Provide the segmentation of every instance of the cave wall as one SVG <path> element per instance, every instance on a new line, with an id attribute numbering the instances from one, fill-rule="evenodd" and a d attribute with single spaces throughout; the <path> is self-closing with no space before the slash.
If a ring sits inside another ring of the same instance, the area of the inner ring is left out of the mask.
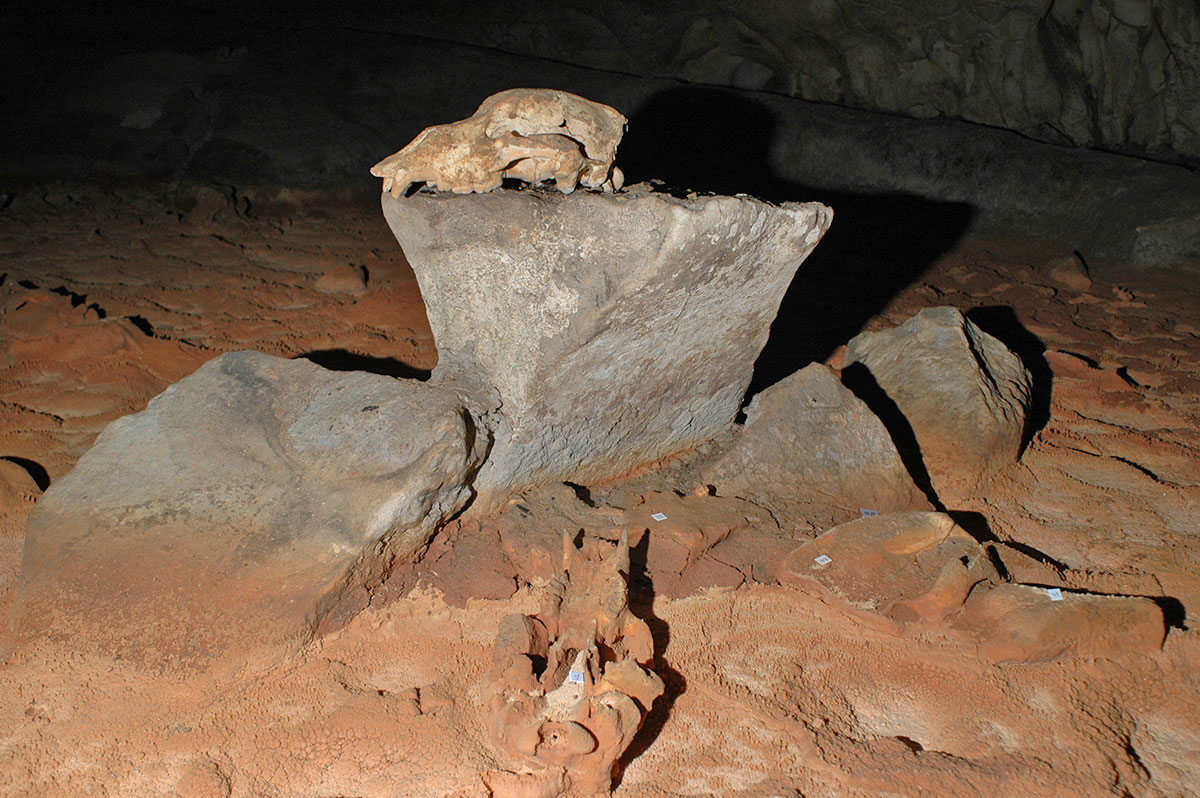
<path id="1" fill-rule="evenodd" d="M 1200 5 L 1193 0 L 909 0 L 889 3 L 864 0 L 662 0 L 658 2 L 571 0 L 499 0 L 485 6 L 468 2 L 412 4 L 391 21 L 392 30 L 544 57 L 595 68 L 776 93 L 810 100 L 919 117 L 950 117 L 1014 130 L 1042 141 L 1096 148 L 1194 165 L 1200 164 Z"/>

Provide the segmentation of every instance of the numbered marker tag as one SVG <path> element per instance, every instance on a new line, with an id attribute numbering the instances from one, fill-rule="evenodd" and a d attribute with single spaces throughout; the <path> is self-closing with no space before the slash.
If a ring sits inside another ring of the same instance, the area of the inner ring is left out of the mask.
<path id="1" fill-rule="evenodd" d="M 584 683 L 584 673 L 580 671 L 575 671 L 573 670 L 568 672 L 568 681 L 574 683 Z"/>
<path id="2" fill-rule="evenodd" d="M 860 508 L 860 512 L 862 517 L 873 517 L 879 515 L 878 511 L 872 509 L 864 508 Z"/>
<path id="3" fill-rule="evenodd" d="M 1057 588 L 1049 588 L 1046 592 L 1051 601 L 1062 601 L 1063 597 L 1061 589 Z"/>
<path id="4" fill-rule="evenodd" d="M 661 512 L 656 512 L 651 514 L 651 518 L 657 521 L 662 521 L 667 520 L 668 516 Z"/>
<path id="5" fill-rule="evenodd" d="M 826 566 L 832 562 L 832 558 L 824 554 L 822 554 L 815 558 L 814 557 L 814 562 L 821 566 Z"/>

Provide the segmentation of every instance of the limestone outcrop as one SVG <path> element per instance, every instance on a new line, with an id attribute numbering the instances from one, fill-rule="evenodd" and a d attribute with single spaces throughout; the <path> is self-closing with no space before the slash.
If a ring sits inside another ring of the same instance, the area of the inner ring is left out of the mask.
<path id="1" fill-rule="evenodd" d="M 536 616 L 510 615 L 501 622 L 493 649 L 493 666 L 482 686 L 490 717 L 489 730 L 494 745 L 511 762 L 512 770 L 486 772 L 484 779 L 495 798 L 516 798 L 520 796 L 609 795 L 614 763 L 629 745 L 654 701 L 664 692 L 664 683 L 650 668 L 654 645 L 648 624 L 631 613 L 628 602 L 629 539 L 623 532 L 616 545 L 591 537 L 580 550 L 564 534 L 562 571 L 546 588 L 541 611 Z"/>
<path id="2" fill-rule="evenodd" d="M 219 356 L 154 399 L 144 411 L 113 421 L 71 472 L 53 483 L 40 500 L 27 526 L 22 582 L 15 605 L 16 629 L 25 635 L 69 636 L 74 628 L 90 627 L 89 638 L 124 660 L 160 666 L 205 668 L 230 646 L 260 645 L 280 652 L 308 637 L 321 614 L 356 572 L 359 583 L 394 559 L 414 556 L 441 522 L 470 499 L 468 484 L 486 448 L 474 421 L 454 392 L 426 384 L 359 372 L 332 372 L 304 360 L 287 360 L 250 351 Z"/>
<path id="3" fill-rule="evenodd" d="M 917 315 L 893 329 L 859 334 L 848 343 L 842 380 L 868 399 L 892 426 L 892 433 L 915 443 L 934 489 L 940 495 L 969 489 L 1017 460 L 1021 452 L 1032 388 L 1031 377 L 1019 358 L 994 337 L 984 332 L 953 307 L 924 308 Z"/>
<path id="4" fill-rule="evenodd" d="M 882 422 L 823 364 L 811 364 L 758 394 L 746 409 L 746 421 L 734 444 L 703 476 L 723 496 L 740 496 L 770 509 L 776 520 L 787 529 L 803 523 L 823 523 L 825 528 L 856 518 L 864 508 L 880 513 L 904 510 L 930 510 L 932 506 L 914 483 Z"/>
<path id="5" fill-rule="evenodd" d="M 383 212 L 418 277 L 440 358 L 432 379 L 476 397 L 496 441 L 477 482 L 482 509 L 498 496 L 541 482 L 569 479 L 585 483 L 690 448 L 729 426 L 736 414 L 780 302 L 797 269 L 829 227 L 833 212 L 818 203 L 767 204 L 745 196 L 694 196 L 682 199 L 636 187 L 615 194 L 502 191 L 475 196 L 420 192 L 404 198 L 383 194 Z"/>
<path id="6" fill-rule="evenodd" d="M 615 109 L 566 92 L 544 89 L 511 89 L 487 97 L 472 116 L 462 121 L 425 128 L 410 144 L 373 166 L 370 173 L 385 180 L 383 190 L 399 197 L 417 183 L 456 193 L 484 193 L 500 187 L 506 178 L 537 184 L 554 179 L 557 190 L 571 194 L 577 186 L 608 191 L 621 188 L 623 176 L 612 164 L 627 120 Z"/>

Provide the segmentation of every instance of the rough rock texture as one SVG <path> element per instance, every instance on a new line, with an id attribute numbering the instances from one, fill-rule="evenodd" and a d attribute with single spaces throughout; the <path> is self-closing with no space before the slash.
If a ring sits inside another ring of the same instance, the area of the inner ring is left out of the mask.
<path id="1" fill-rule="evenodd" d="M 470 119 L 426 128 L 409 145 L 373 166 L 370 173 L 385 180 L 383 190 L 400 197 L 416 182 L 458 193 L 483 193 L 500 187 L 505 177 L 535 184 L 554 179 L 557 190 L 569 194 L 578 186 L 609 191 L 621 188 L 623 177 L 612 165 L 627 119 L 612 108 L 566 92 L 543 89 L 512 89 L 487 97 Z"/>
<path id="2" fill-rule="evenodd" d="M 845 388 L 826 365 L 812 364 L 757 395 L 746 410 L 746 422 L 733 447 L 710 468 L 704 479 L 715 487 L 719 495 L 744 497 L 769 509 L 780 524 L 788 528 L 806 520 L 825 522 L 826 528 L 858 517 L 863 507 L 880 513 L 933 508 L 911 479 L 884 425 L 859 398 Z"/>
<path id="3" fill-rule="evenodd" d="M 1127 652 L 1155 653 L 1161 649 L 1167 633 L 1163 612 L 1154 601 L 1142 597 L 1100 595 L 1060 590 L 1061 599 L 1055 601 L 1045 587 L 1009 584 L 996 586 L 972 594 L 956 626 L 978 633 L 981 640 L 980 653 L 994 661 L 1040 662 L 1067 656 L 1112 657 Z"/>
<path id="4" fill-rule="evenodd" d="M 504 510 L 487 518 L 457 518 L 435 537 L 420 561 L 398 567 L 387 580 L 387 594 L 402 594 L 416 584 L 429 584 L 454 606 L 466 606 L 470 599 L 508 599 L 524 584 L 542 584 L 554 578 L 561 568 L 562 531 L 587 539 L 599 535 L 606 540 L 615 539 L 611 529 L 628 530 L 634 580 L 658 597 L 683 597 L 714 586 L 735 588 L 752 581 L 774 585 L 781 560 L 795 547 L 798 534 L 782 535 L 766 511 L 748 501 L 700 494 L 682 496 L 673 491 L 652 491 L 638 495 L 580 498 L 567 484 L 550 483 L 516 495 Z"/>
<path id="5" fill-rule="evenodd" d="M 17 629 L 26 634 L 70 635 L 75 628 L 103 629 L 98 644 L 123 659 L 159 666 L 203 668 L 229 644 L 273 646 L 303 640 L 327 605 L 352 580 L 365 580 L 391 559 L 413 556 L 443 519 L 459 509 L 469 497 L 466 484 L 482 453 L 473 420 L 453 393 L 423 384 L 360 372 L 336 373 L 307 362 L 245 352 L 220 356 L 152 400 L 145 411 L 113 421 L 75 468 L 48 489 L 29 521 L 24 554 L 24 578 L 14 609 Z"/>
<path id="6" fill-rule="evenodd" d="M 509 615 L 501 621 L 493 649 L 493 665 L 482 688 L 489 708 L 491 741 L 513 765 L 513 771 L 486 772 L 484 779 L 496 798 L 521 798 L 525 796 L 608 795 L 614 764 L 631 742 L 652 704 L 665 691 L 662 679 L 647 667 L 654 657 L 654 642 L 648 625 L 631 613 L 628 603 L 630 556 L 628 535 L 622 534 L 616 546 L 594 538 L 578 550 L 567 535 L 562 536 L 563 558 L 562 570 L 547 587 L 541 611 L 535 616 Z"/>
<path id="7" fill-rule="evenodd" d="M 477 484 L 482 497 L 558 478 L 588 482 L 691 447 L 731 424 L 783 296 L 796 270 L 828 228 L 833 212 L 818 203 L 771 205 L 743 196 L 674 197 L 636 189 L 614 194 L 504 191 L 475 196 L 418 193 L 405 199 L 383 194 L 383 212 L 418 277 L 440 357 L 433 380 L 462 388 L 485 402 L 496 441 Z"/>
<path id="8" fill-rule="evenodd" d="M 1133 0 L 983 0 L 929 0 L 900 4 L 869 4 L 824 0 L 728 3 L 717 0 L 670 0 L 651 9 L 630 0 L 600 5 L 577 1 L 493 5 L 494 19 L 480 20 L 434 4 L 411 6 L 406 21 L 409 31 L 599 68 L 785 94 L 805 99 L 925 117 L 946 116 L 1015 130 L 1042 140 L 1194 160 L 1200 158 L 1200 65 L 1200 10 L 1189 0 L 1150 3 Z"/>
<path id="9" fill-rule="evenodd" d="M 798 547 L 788 558 L 783 581 L 841 598 L 852 607 L 878 613 L 896 622 L 939 621 L 961 608 L 973 586 L 997 575 L 984 549 L 947 514 L 928 512 L 904 512 L 865 517 L 845 523 Z"/>
<path id="10" fill-rule="evenodd" d="M 902 447 L 915 443 L 934 489 L 939 495 L 971 487 L 1019 458 L 1031 396 L 1031 377 L 1018 357 L 992 336 L 982 331 L 953 307 L 927 308 L 894 329 L 860 334 L 847 344 L 843 379 L 878 412 Z"/>

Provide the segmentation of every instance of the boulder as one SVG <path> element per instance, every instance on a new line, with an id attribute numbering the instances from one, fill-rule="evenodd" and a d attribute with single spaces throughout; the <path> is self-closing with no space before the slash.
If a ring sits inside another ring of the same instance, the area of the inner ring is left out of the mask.
<path id="1" fill-rule="evenodd" d="M 276 654 L 307 638 L 322 614 L 346 588 L 373 578 L 395 559 L 410 558 L 423 547 L 438 524 L 469 500 L 468 483 L 482 457 L 484 437 L 454 392 L 420 383 L 359 372 L 331 372 L 304 360 L 286 360 L 250 351 L 217 357 L 151 401 L 146 410 L 112 422 L 73 470 L 49 487 L 29 520 L 21 584 L 14 609 L 15 628 L 23 635 L 49 635 L 154 667 L 205 668 L 234 647 L 240 660 L 257 646 Z"/>
<path id="2" fill-rule="evenodd" d="M 818 203 L 772 205 L 744 196 L 694 196 L 683 199 L 637 187 L 618 193 L 501 190 L 479 195 L 419 192 L 407 197 L 382 196 L 383 211 L 418 278 L 440 356 L 433 381 L 458 387 L 476 397 L 496 441 L 477 483 L 481 511 L 518 489 L 558 479 L 588 483 L 692 447 L 732 424 L 782 298 L 798 267 L 828 229 L 833 212 Z"/>
<path id="3" fill-rule="evenodd" d="M 927 308 L 892 330 L 861 333 L 848 343 L 842 379 L 880 415 L 901 447 L 915 444 L 934 490 L 940 495 L 968 489 L 1017 460 L 1021 452 L 1032 387 L 1031 376 L 1018 357 L 992 336 L 984 332 L 953 307 Z"/>
<path id="4" fill-rule="evenodd" d="M 723 496 L 741 496 L 769 509 L 784 529 L 815 524 L 824 528 L 856 518 L 864 508 L 881 513 L 903 510 L 932 510 L 926 496 L 916 487 L 882 422 L 822 364 L 811 364 L 757 395 L 746 410 L 746 422 L 731 448 L 710 467 L 703 478 Z"/>
<path id="5" fill-rule="evenodd" d="M 855 610 L 867 610 L 897 622 L 940 621 L 961 607 L 974 586 L 997 575 L 985 550 L 949 516 L 942 513 L 913 511 L 865 517 L 841 525 L 796 548 L 787 559 L 783 581 L 822 595 L 832 594 Z"/>
<path id="6" fill-rule="evenodd" d="M 1113 657 L 1128 652 L 1151 654 L 1161 650 L 1166 634 L 1164 615 L 1159 605 L 1149 598 L 1092 594 L 1018 584 L 1002 584 L 972 593 L 956 626 L 975 633 L 980 639 L 980 652 L 991 661 L 1044 662 L 1067 656 Z"/>

